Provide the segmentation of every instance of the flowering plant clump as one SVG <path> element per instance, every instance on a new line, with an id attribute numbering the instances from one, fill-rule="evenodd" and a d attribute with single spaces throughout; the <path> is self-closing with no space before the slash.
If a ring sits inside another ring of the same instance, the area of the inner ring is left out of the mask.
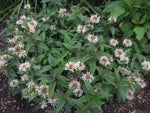
<path id="1" fill-rule="evenodd" d="M 110 17 L 103 14 L 93 14 L 85 7 L 69 5 L 64 8 L 63 5 L 65 1 L 50 1 L 48 2 L 42 0 L 44 7 L 42 11 L 38 13 L 33 13 L 30 4 L 25 4 L 24 9 L 21 11 L 21 15 L 17 20 L 16 16 L 12 16 L 8 22 L 8 26 L 5 30 L 7 38 L 8 47 L 6 51 L 1 52 L 0 59 L 0 68 L 6 71 L 9 76 L 9 83 L 14 95 L 21 92 L 23 97 L 30 100 L 38 103 L 40 108 L 45 109 L 49 106 L 53 106 L 56 113 L 58 113 L 64 106 L 66 113 L 70 113 L 72 107 L 74 107 L 77 113 L 88 113 L 93 112 L 97 113 L 102 110 L 101 107 L 105 102 L 113 100 L 114 95 L 117 97 L 119 102 L 123 102 L 127 99 L 132 100 L 138 89 L 146 87 L 144 80 L 144 75 L 146 71 L 150 71 L 150 59 L 146 55 L 138 54 L 136 48 L 140 51 L 136 43 L 136 39 L 132 37 L 122 37 L 117 27 L 120 24 L 116 16 L 112 16 Z M 47 3 L 47 6 L 44 5 Z"/>

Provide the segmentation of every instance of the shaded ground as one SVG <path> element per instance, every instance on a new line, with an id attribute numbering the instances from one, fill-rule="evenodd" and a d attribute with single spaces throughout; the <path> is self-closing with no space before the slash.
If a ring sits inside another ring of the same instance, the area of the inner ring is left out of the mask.
<path id="1" fill-rule="evenodd" d="M 0 72 L 0 113 L 53 113 L 52 111 L 46 110 L 36 110 L 34 109 L 35 103 L 31 103 L 29 104 L 27 100 L 21 98 L 21 95 L 17 95 L 13 97 L 11 93 L 10 89 L 8 85 L 8 80 L 7 76 L 5 76 L 3 72 Z M 132 101 L 129 101 L 124 104 L 118 104 L 116 99 L 112 104 L 110 104 L 106 103 L 106 104 L 102 106 L 103 112 L 106 113 L 150 113 L 150 78 L 149 76 L 146 82 L 147 83 L 147 87 L 143 89 L 141 89 L 139 95 L 135 97 L 136 98 Z M 5 43 L 5 36 L 4 34 L 0 36 L 0 51 L 4 50 L 7 46 Z M 1 23 L 0 26 L 0 31 L 1 33 L 2 29 L 6 27 L 4 23 Z M 63 110 L 61 113 L 65 113 Z"/>

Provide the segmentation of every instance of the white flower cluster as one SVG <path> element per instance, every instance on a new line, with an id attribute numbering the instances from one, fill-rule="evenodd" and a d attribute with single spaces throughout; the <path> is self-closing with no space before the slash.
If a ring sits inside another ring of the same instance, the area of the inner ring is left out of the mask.
<path id="1" fill-rule="evenodd" d="M 132 45 L 132 41 L 129 39 L 124 39 L 123 41 L 123 45 L 127 47 L 133 46 Z"/>
<path id="2" fill-rule="evenodd" d="M 126 53 L 122 50 L 124 49 L 116 49 L 115 52 L 115 56 L 119 58 L 120 58 L 121 61 L 125 61 L 125 64 L 128 64 L 129 63 L 129 59 L 130 58 L 126 57 Z"/>
<path id="3" fill-rule="evenodd" d="M 80 33 L 85 33 L 87 30 L 86 26 L 82 25 L 78 25 L 77 28 L 77 32 Z"/>
<path id="4" fill-rule="evenodd" d="M 137 74 L 132 73 L 132 72 L 125 68 L 121 67 L 122 68 L 118 68 L 118 70 L 121 74 L 126 75 L 128 75 L 128 80 L 126 80 L 130 83 L 133 82 L 134 79 L 134 83 L 135 82 L 142 88 L 146 87 L 146 83 L 144 81 L 141 77 L 141 75 L 137 73 Z"/>
<path id="5" fill-rule="evenodd" d="M 87 72 L 87 73 L 82 75 L 82 80 L 84 80 L 85 82 L 85 80 L 89 82 L 90 83 L 94 80 L 94 76 L 89 72 Z"/>
<path id="6" fill-rule="evenodd" d="M 21 78 L 22 81 L 28 81 L 29 79 L 28 75 L 24 74 L 26 75 L 22 75 Z"/>
<path id="7" fill-rule="evenodd" d="M 32 19 L 29 23 L 28 21 L 27 24 L 29 28 L 29 32 L 31 33 L 35 33 L 37 25 L 38 25 L 37 21 Z"/>
<path id="8" fill-rule="evenodd" d="M 42 85 L 38 88 L 37 92 L 38 90 L 38 95 L 44 98 L 48 97 L 48 94 L 49 86 L 45 85 L 47 86 L 43 85 Z"/>
<path id="9" fill-rule="evenodd" d="M 58 15 L 62 17 L 67 16 L 67 9 L 63 8 L 60 8 L 58 12 L 60 14 Z"/>
<path id="10" fill-rule="evenodd" d="M 20 64 L 19 69 L 21 71 L 28 72 L 29 71 L 31 66 L 29 62 L 25 62 L 25 63 Z"/>
<path id="11" fill-rule="evenodd" d="M 57 102 L 58 99 L 54 97 L 49 98 L 51 99 L 47 99 L 48 101 L 43 100 L 41 104 L 41 108 L 44 109 L 49 105 L 47 104 L 52 104 L 50 105 L 54 106 L 58 103 Z"/>
<path id="12" fill-rule="evenodd" d="M 86 38 L 89 42 L 96 43 L 97 43 L 99 39 L 98 40 L 98 36 L 96 36 L 93 34 L 88 34 L 86 37 Z"/>
<path id="13" fill-rule="evenodd" d="M 19 82 L 17 79 L 15 79 L 10 82 L 10 87 L 13 87 L 14 88 L 18 86 Z"/>
<path id="14" fill-rule="evenodd" d="M 69 89 L 73 88 L 74 86 L 75 88 L 73 91 L 73 93 L 76 95 L 74 96 L 81 97 L 83 93 L 83 91 L 81 88 L 81 86 L 80 82 L 79 82 L 75 80 L 74 80 L 70 82 L 69 85 Z"/>
<path id="15" fill-rule="evenodd" d="M 45 22 L 50 18 L 48 17 L 43 17 L 42 20 L 44 22 Z"/>
<path id="16" fill-rule="evenodd" d="M 150 61 L 146 61 L 146 60 L 141 63 L 143 69 L 149 71 L 150 69 Z"/>
<path id="17" fill-rule="evenodd" d="M 133 100 L 134 98 L 135 88 L 131 87 L 130 87 L 126 94 L 126 98 L 129 100 Z"/>
<path id="18" fill-rule="evenodd" d="M 50 29 L 53 31 L 56 30 L 56 25 L 51 25 Z"/>
<path id="19" fill-rule="evenodd" d="M 132 41 L 129 39 L 124 39 L 123 41 L 123 45 L 127 47 L 131 47 L 132 45 Z M 109 42 L 111 46 L 115 46 L 118 45 L 118 40 L 117 40 L 113 38 L 112 39 L 111 38 Z"/>
<path id="20" fill-rule="evenodd" d="M 9 60 L 13 57 L 7 54 L 4 55 L 1 55 L 0 58 L 0 68 L 2 68 L 2 67 L 7 65 L 8 60 Z"/>
<path id="21" fill-rule="evenodd" d="M 110 23 L 114 23 L 117 22 L 117 18 L 113 16 L 112 16 L 108 18 L 108 22 Z"/>
<path id="22" fill-rule="evenodd" d="M 110 39 L 110 44 L 111 46 L 115 46 L 118 45 L 118 40 L 114 39 Z"/>
<path id="23" fill-rule="evenodd" d="M 25 20 L 30 20 L 30 18 L 25 16 L 26 15 L 21 15 L 23 16 L 20 16 L 19 20 L 16 21 L 17 26 L 18 25 L 21 25 L 22 28 L 25 28 L 24 23 Z M 16 31 L 15 30 L 15 32 L 16 32 Z"/>
<path id="24" fill-rule="evenodd" d="M 90 20 L 92 23 L 99 23 L 100 19 L 100 16 L 96 15 L 91 15 Z"/>
<path id="25" fill-rule="evenodd" d="M 110 65 L 113 61 L 113 58 L 111 57 L 105 56 L 101 56 L 99 62 L 101 64 L 105 66 L 106 66 Z"/>
<path id="26" fill-rule="evenodd" d="M 24 7 L 24 9 L 30 9 L 31 7 L 31 5 L 29 4 L 25 4 Z"/>
<path id="27" fill-rule="evenodd" d="M 85 64 L 79 61 L 77 62 L 72 62 L 66 63 L 65 68 L 65 70 L 70 70 L 68 71 L 74 72 L 74 70 L 77 71 L 81 71 L 85 69 Z"/>

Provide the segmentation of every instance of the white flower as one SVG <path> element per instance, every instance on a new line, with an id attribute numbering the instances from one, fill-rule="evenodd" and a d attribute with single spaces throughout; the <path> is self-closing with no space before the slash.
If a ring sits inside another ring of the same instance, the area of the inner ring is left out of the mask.
<path id="1" fill-rule="evenodd" d="M 12 47 L 7 49 L 10 51 L 16 52 L 15 51 L 15 47 Z"/>
<path id="2" fill-rule="evenodd" d="M 82 80 L 86 81 L 85 80 L 89 82 L 90 83 L 94 80 L 94 76 L 89 72 L 85 73 L 87 74 L 83 74 L 82 79 Z"/>
<path id="3" fill-rule="evenodd" d="M 12 80 L 10 83 L 10 87 L 17 87 L 19 83 L 20 82 L 16 79 Z"/>
<path id="4" fill-rule="evenodd" d="M 31 8 L 30 4 L 25 4 L 24 7 L 24 9 L 30 9 Z"/>
<path id="5" fill-rule="evenodd" d="M 42 101 L 41 106 L 42 109 L 46 108 L 48 106 L 46 101 Z"/>
<path id="6" fill-rule="evenodd" d="M 120 67 L 118 68 L 119 72 L 120 72 L 124 75 L 132 75 L 132 72 L 123 67 Z"/>
<path id="7" fill-rule="evenodd" d="M 98 36 L 95 36 L 91 34 L 88 34 L 86 37 L 89 42 L 96 43 L 98 42 Z"/>
<path id="8" fill-rule="evenodd" d="M 85 68 L 85 64 L 80 62 L 79 60 L 76 64 L 75 62 L 75 70 L 80 71 L 84 70 Z"/>
<path id="9" fill-rule="evenodd" d="M 27 23 L 27 24 L 29 27 L 30 28 L 35 28 L 37 25 L 38 24 L 37 21 L 36 21 L 32 19 L 33 20 Z"/>
<path id="10" fill-rule="evenodd" d="M 81 86 L 80 82 L 79 82 L 75 80 L 74 80 L 70 82 L 69 85 L 69 89 L 73 88 L 74 87 L 76 88 L 72 91 L 74 92 L 77 91 L 75 90 L 81 87 Z"/>
<path id="11" fill-rule="evenodd" d="M 57 102 L 58 99 L 54 97 L 50 97 L 52 98 L 48 99 L 48 103 L 49 103 L 54 106 Z"/>
<path id="12" fill-rule="evenodd" d="M 39 89 L 39 87 L 32 81 L 31 81 L 26 84 L 29 90 L 36 91 L 40 90 Z"/>
<path id="13" fill-rule="evenodd" d="M 60 8 L 58 12 L 61 17 L 63 17 L 67 15 L 67 10 L 64 8 Z"/>
<path id="14" fill-rule="evenodd" d="M 132 90 L 128 90 L 126 94 L 126 98 L 129 100 L 133 100 L 134 98 L 134 92 Z"/>
<path id="15" fill-rule="evenodd" d="M 142 88 L 145 88 L 147 86 L 145 82 L 143 82 L 145 81 L 141 79 L 140 81 L 137 81 L 138 85 Z"/>
<path id="16" fill-rule="evenodd" d="M 83 93 L 83 90 L 80 88 L 77 88 L 72 92 L 76 95 L 74 96 L 81 97 Z"/>
<path id="17" fill-rule="evenodd" d="M 95 89 L 95 92 L 102 92 L 102 89 L 99 87 Z"/>
<path id="18" fill-rule="evenodd" d="M 112 16 L 108 18 L 108 22 L 113 23 L 117 22 L 117 18 Z"/>
<path id="19" fill-rule="evenodd" d="M 18 36 L 16 35 L 14 36 L 15 40 L 19 40 L 23 38 L 23 36 Z"/>
<path id="20" fill-rule="evenodd" d="M 26 74 L 22 76 L 21 75 L 21 80 L 24 81 L 25 81 L 29 80 L 28 76 Z"/>
<path id="21" fill-rule="evenodd" d="M 41 19 L 45 22 L 50 18 L 48 17 L 46 18 L 44 17 Z"/>
<path id="22" fill-rule="evenodd" d="M 19 18 L 24 21 L 25 19 L 26 21 L 26 16 L 24 15 L 23 15 Z"/>
<path id="23" fill-rule="evenodd" d="M 94 23 L 99 23 L 100 19 L 100 16 L 96 15 L 92 15 L 90 19 L 91 22 Z"/>
<path id="24" fill-rule="evenodd" d="M 56 26 L 55 25 L 51 25 L 50 29 L 52 30 L 56 30 Z"/>
<path id="25" fill-rule="evenodd" d="M 16 24 L 19 25 L 23 24 L 23 20 L 18 20 L 17 19 Z"/>
<path id="26" fill-rule="evenodd" d="M 123 42 L 123 46 L 124 44 L 127 48 L 128 47 L 132 46 L 132 41 L 129 39 L 124 39 Z"/>
<path id="27" fill-rule="evenodd" d="M 15 38 L 10 38 L 12 39 L 8 39 L 8 43 L 13 44 L 15 44 L 16 40 Z"/>
<path id="28" fill-rule="evenodd" d="M 30 34 L 31 33 L 35 33 L 35 29 L 36 28 L 32 27 L 30 28 L 29 29 Z"/>
<path id="29" fill-rule="evenodd" d="M 21 50 L 19 53 L 19 58 L 23 58 L 27 57 L 27 51 L 25 50 Z"/>
<path id="30" fill-rule="evenodd" d="M 129 62 L 129 58 L 124 56 L 124 55 L 120 57 L 121 62 L 122 61 L 126 61 L 125 64 L 128 64 Z"/>
<path id="31" fill-rule="evenodd" d="M 80 25 L 78 25 L 77 28 L 77 32 L 80 33 L 85 33 L 87 31 L 86 26 Z"/>
<path id="32" fill-rule="evenodd" d="M 101 56 L 99 62 L 101 64 L 105 66 L 110 65 L 111 64 L 108 57 L 106 56 Z"/>
<path id="33" fill-rule="evenodd" d="M 0 56 L 0 60 L 4 60 L 11 59 L 13 57 L 7 54 L 5 54 Z"/>
<path id="34" fill-rule="evenodd" d="M 18 28 L 14 28 L 13 31 L 15 33 L 16 33 L 20 30 Z"/>
<path id="35" fill-rule="evenodd" d="M 30 69 L 30 63 L 29 62 L 25 62 L 25 63 L 20 64 L 19 69 L 21 71 L 28 72 Z"/>
<path id="36" fill-rule="evenodd" d="M 5 60 L 0 60 L 0 68 L 6 65 L 7 61 Z"/>
<path id="37" fill-rule="evenodd" d="M 123 49 L 116 49 L 115 52 L 115 56 L 120 58 L 123 54 L 125 57 L 125 51 L 124 53 Z"/>
<path id="38" fill-rule="evenodd" d="M 41 65 L 33 65 L 33 68 L 36 70 L 40 70 L 41 69 Z"/>
<path id="39" fill-rule="evenodd" d="M 48 96 L 48 92 L 49 86 L 47 86 L 41 85 L 38 90 L 38 94 L 43 97 L 44 97 L 44 98 Z"/>
<path id="40" fill-rule="evenodd" d="M 110 41 L 110 45 L 113 46 L 114 46 L 118 45 L 118 41 L 114 39 L 111 39 Z"/>
<path id="41" fill-rule="evenodd" d="M 66 63 L 65 68 L 65 70 L 70 70 L 68 71 L 74 72 L 75 67 L 75 63 L 73 62 L 68 62 L 70 63 Z"/>
<path id="42" fill-rule="evenodd" d="M 150 69 L 150 61 L 146 61 L 146 60 L 141 63 L 143 69 L 147 70 L 148 72 Z"/>

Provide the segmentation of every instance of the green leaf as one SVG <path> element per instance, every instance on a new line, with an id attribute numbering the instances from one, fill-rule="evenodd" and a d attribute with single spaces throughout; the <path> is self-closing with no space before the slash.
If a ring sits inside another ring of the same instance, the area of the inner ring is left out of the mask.
<path id="1" fill-rule="evenodd" d="M 65 103 L 65 101 L 64 100 L 60 100 L 56 107 L 56 113 L 58 113 L 63 107 Z"/>
<path id="2" fill-rule="evenodd" d="M 73 87 L 66 92 L 64 96 L 65 97 L 67 97 L 71 95 L 73 90 L 76 88 L 75 86 Z"/>
<path id="3" fill-rule="evenodd" d="M 60 75 L 62 75 L 60 74 L 64 71 L 64 67 L 59 67 L 61 68 L 57 68 L 56 71 L 56 77 Z"/>
<path id="4" fill-rule="evenodd" d="M 17 77 L 17 76 L 14 70 L 12 69 L 8 69 L 7 72 L 8 75 L 13 77 Z"/>
<path id="5" fill-rule="evenodd" d="M 48 63 L 51 65 L 54 63 L 55 59 L 51 54 L 48 54 Z"/>
<path id="6" fill-rule="evenodd" d="M 90 54 L 88 54 L 81 59 L 81 62 L 84 62 L 89 60 L 94 57 L 94 55 L 89 53 Z"/>
<path id="7" fill-rule="evenodd" d="M 90 96 L 89 95 L 85 95 L 81 97 L 78 99 L 78 100 L 82 102 L 86 102 L 90 101 Z"/>
<path id="8" fill-rule="evenodd" d="M 112 26 L 109 28 L 113 37 L 115 34 L 115 27 Z"/>
<path id="9" fill-rule="evenodd" d="M 145 31 L 143 27 L 137 26 L 132 30 L 135 32 L 137 40 L 139 41 L 144 37 Z"/>
<path id="10" fill-rule="evenodd" d="M 46 3 L 51 2 L 51 0 L 42 0 L 41 3 Z"/>
<path id="11" fill-rule="evenodd" d="M 55 89 L 56 83 L 57 82 L 53 81 L 51 83 L 50 81 L 49 90 L 49 98 L 51 98 L 53 94 Z"/>
<path id="12" fill-rule="evenodd" d="M 94 95 L 92 99 L 93 101 L 99 109 L 101 111 L 102 111 L 101 106 L 103 104 L 100 100 L 99 95 Z"/>
<path id="13" fill-rule="evenodd" d="M 116 86 L 115 81 L 115 77 L 114 79 L 113 75 L 108 74 L 104 76 L 106 77 L 105 78 L 108 82 L 109 83 L 115 86 Z"/>
<path id="14" fill-rule="evenodd" d="M 64 76 L 63 76 L 59 75 L 61 76 L 57 76 L 55 77 L 59 80 L 68 81 L 70 80 Z"/>
<path id="15" fill-rule="evenodd" d="M 129 21 L 125 21 L 121 26 L 121 30 L 123 31 L 124 37 L 129 37 L 133 34 L 132 25 Z"/>
<path id="16" fill-rule="evenodd" d="M 89 93 L 90 94 L 94 94 L 95 93 L 93 88 L 89 82 L 85 81 L 84 80 L 85 84 L 85 85 Z"/>
<path id="17" fill-rule="evenodd" d="M 45 66 L 43 66 L 42 70 L 39 72 L 42 73 L 49 71 L 52 67 L 49 65 Z"/>
<path id="18" fill-rule="evenodd" d="M 40 37 L 43 42 L 45 41 L 45 33 L 43 32 Z"/>
<path id="19" fill-rule="evenodd" d="M 89 64 L 90 68 L 91 75 L 92 74 L 94 74 L 96 69 L 96 61 L 94 61 Z"/>
<path id="20" fill-rule="evenodd" d="M 65 113 L 71 113 L 71 105 L 70 104 L 66 102 L 65 105 Z"/>
<path id="21" fill-rule="evenodd" d="M 34 44 L 31 40 L 30 42 L 27 43 L 26 48 L 27 52 L 29 52 L 30 48 L 35 45 Z"/>
<path id="22" fill-rule="evenodd" d="M 72 97 L 72 103 L 75 104 L 80 108 L 82 108 L 84 105 L 80 100 L 74 99 Z"/>
<path id="23" fill-rule="evenodd" d="M 38 46 L 43 49 L 45 50 L 49 50 L 49 47 L 45 44 L 41 42 L 40 43 Z"/>
<path id="24" fill-rule="evenodd" d="M 126 11 L 123 7 L 119 6 L 118 7 L 114 7 L 112 10 L 111 14 L 109 15 L 116 17 L 120 16 L 122 14 Z"/>

